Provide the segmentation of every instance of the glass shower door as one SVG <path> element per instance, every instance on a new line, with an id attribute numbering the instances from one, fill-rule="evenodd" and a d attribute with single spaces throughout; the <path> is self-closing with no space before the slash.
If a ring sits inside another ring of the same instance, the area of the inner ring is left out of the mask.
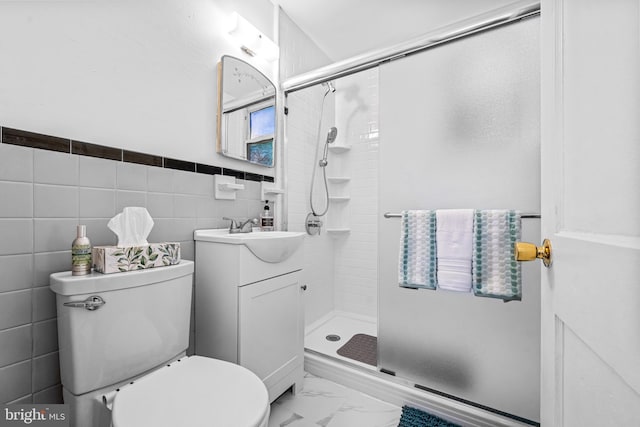
<path id="1" fill-rule="evenodd" d="M 534 421 L 539 420 L 540 289 L 539 264 L 523 264 L 523 300 L 506 303 L 496 299 L 481 298 L 465 293 L 399 288 L 397 278 L 400 218 L 383 218 L 383 212 L 398 213 L 406 209 L 444 209 L 451 208 L 512 209 L 537 213 L 540 207 L 540 133 L 539 18 L 533 18 L 456 41 L 380 66 L 379 282 L 378 366 L 425 388 Z M 540 241 L 539 219 L 523 219 L 523 241 Z"/>

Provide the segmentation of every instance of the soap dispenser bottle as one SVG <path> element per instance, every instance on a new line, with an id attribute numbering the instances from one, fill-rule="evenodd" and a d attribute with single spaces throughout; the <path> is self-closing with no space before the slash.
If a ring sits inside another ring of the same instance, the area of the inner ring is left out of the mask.
<path id="1" fill-rule="evenodd" d="M 261 216 L 261 231 L 274 231 L 274 219 L 273 215 L 270 210 L 269 206 L 269 202 L 270 201 L 266 200 L 263 212 Z"/>
<path id="2" fill-rule="evenodd" d="M 91 273 L 92 263 L 92 252 L 90 240 L 86 236 L 86 225 L 77 225 L 77 236 L 72 243 L 72 276 L 86 275 Z"/>

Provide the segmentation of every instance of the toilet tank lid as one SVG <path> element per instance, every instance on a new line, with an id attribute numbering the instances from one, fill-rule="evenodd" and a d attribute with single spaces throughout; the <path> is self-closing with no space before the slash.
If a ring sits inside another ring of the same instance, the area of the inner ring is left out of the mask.
<path id="1" fill-rule="evenodd" d="M 77 295 L 97 292 L 101 292 L 136 287 L 169 280 L 192 274 L 194 270 L 194 262 L 187 260 L 182 260 L 179 264 L 120 273 L 106 274 L 95 272 L 82 276 L 72 276 L 71 271 L 50 274 L 50 287 L 53 292 L 60 295 Z"/>

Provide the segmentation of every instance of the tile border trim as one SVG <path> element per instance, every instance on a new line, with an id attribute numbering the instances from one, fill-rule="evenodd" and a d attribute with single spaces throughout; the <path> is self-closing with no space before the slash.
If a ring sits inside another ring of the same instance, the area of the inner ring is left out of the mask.
<path id="1" fill-rule="evenodd" d="M 78 155 L 139 164 L 189 172 L 212 175 L 219 174 L 233 176 L 239 179 L 260 182 L 274 182 L 274 177 L 257 174 L 234 169 L 164 157 L 146 153 L 142 153 L 85 142 L 41 134 L 33 132 L 6 127 L 0 127 L 0 131 L 2 136 L 1 143 Z"/>

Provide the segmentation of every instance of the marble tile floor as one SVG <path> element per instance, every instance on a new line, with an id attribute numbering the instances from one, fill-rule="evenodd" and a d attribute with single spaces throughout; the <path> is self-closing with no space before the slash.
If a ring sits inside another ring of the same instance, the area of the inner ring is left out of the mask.
<path id="1" fill-rule="evenodd" d="M 295 396 L 289 390 L 272 403 L 269 427 L 397 427 L 402 412 L 400 407 L 379 400 L 325 379 L 306 373 L 302 388 Z"/>

